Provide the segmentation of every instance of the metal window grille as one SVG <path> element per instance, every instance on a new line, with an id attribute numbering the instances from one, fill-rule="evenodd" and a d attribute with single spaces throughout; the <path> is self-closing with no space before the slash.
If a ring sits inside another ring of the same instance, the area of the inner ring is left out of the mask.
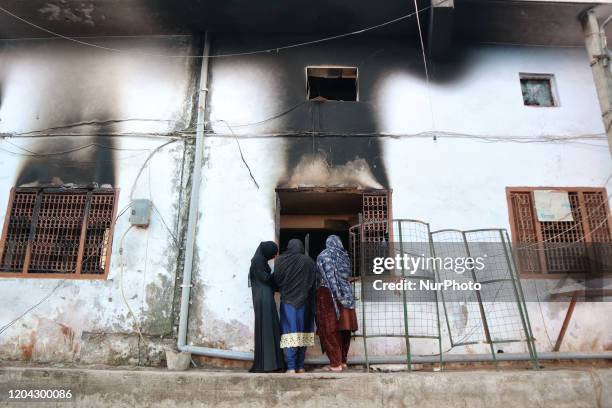
<path id="1" fill-rule="evenodd" d="M 389 242 L 389 209 L 390 191 L 381 190 L 362 194 L 362 203 L 361 222 L 358 227 L 356 226 L 349 229 L 349 254 L 350 252 L 353 268 L 353 272 L 356 277 L 360 274 L 360 267 L 361 251 L 367 248 L 368 252 L 372 252 L 372 246 L 363 246 L 362 243 Z M 373 256 L 378 256 L 374 253 L 362 254 L 368 259 Z"/>
<path id="2" fill-rule="evenodd" d="M 600 189 L 567 189 L 573 221 L 538 221 L 536 214 L 533 193 L 534 189 L 508 189 L 511 220 L 520 268 L 523 273 L 582 273 L 594 271 L 596 265 L 608 264 L 607 259 L 610 255 L 609 245 L 594 245 L 612 243 L 612 236 L 608 220 L 609 210 L 605 191 Z"/>
<path id="3" fill-rule="evenodd" d="M 389 240 L 388 209 L 388 200 L 389 202 L 388 192 L 384 191 L 379 193 L 367 193 L 363 194 L 362 217 L 362 231 L 361 242 L 384 242 Z"/>
<path id="4" fill-rule="evenodd" d="M 5 276 L 40 277 L 100 278 L 107 275 L 118 190 L 108 188 L 104 189 L 24 188 L 14 188 L 11 193 L 0 246 L 0 274 Z"/>

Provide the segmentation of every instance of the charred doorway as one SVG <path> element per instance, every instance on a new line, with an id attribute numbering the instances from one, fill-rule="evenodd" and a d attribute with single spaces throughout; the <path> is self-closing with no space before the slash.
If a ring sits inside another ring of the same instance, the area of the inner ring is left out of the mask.
<path id="1" fill-rule="evenodd" d="M 321 188 L 278 188 L 277 193 L 277 236 L 281 252 L 285 250 L 289 240 L 295 238 L 300 239 L 305 245 L 310 256 L 315 259 L 325 247 L 325 242 L 328 236 L 334 234 L 340 237 L 346 250 L 350 249 L 349 234 L 349 228 L 357 224 L 366 217 L 370 219 L 373 215 L 379 219 L 388 219 L 389 197 L 390 192 L 385 190 L 331 189 Z M 373 208 L 372 203 L 377 203 L 377 208 Z"/>

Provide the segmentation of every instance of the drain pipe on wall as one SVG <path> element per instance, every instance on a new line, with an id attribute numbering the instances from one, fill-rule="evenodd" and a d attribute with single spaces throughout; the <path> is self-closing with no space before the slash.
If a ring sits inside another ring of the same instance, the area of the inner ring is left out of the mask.
<path id="1" fill-rule="evenodd" d="M 208 30 L 205 34 L 197 105 L 196 144 L 188 218 L 183 276 L 181 287 L 181 297 L 177 346 L 179 351 L 210 357 L 235 360 L 253 361 L 253 353 L 198 346 L 187 345 L 187 338 L 189 307 L 195 245 L 196 228 L 198 216 L 200 190 L 203 159 L 206 104 L 208 92 L 208 81 L 210 46 L 210 35 Z M 560 353 L 539 353 L 539 359 L 612 359 L 612 353 L 608 352 L 596 353 Z M 444 362 L 469 362 L 492 361 L 491 354 L 474 355 L 448 355 L 444 357 Z M 375 364 L 405 364 L 406 355 L 398 356 L 373 356 L 369 358 L 369 362 Z M 517 361 L 526 361 L 530 359 L 527 353 L 509 354 L 498 355 L 496 360 Z M 439 356 L 414 356 L 411 360 L 415 363 L 435 363 L 439 361 Z M 327 364 L 328 360 L 325 356 L 306 359 L 308 364 Z M 365 364 L 365 358 L 360 355 L 349 359 L 350 364 Z"/>
<path id="2" fill-rule="evenodd" d="M 197 103 L 196 142 L 194 162 L 192 174 L 191 191 L 189 205 L 188 220 L 186 236 L 185 255 L 182 284 L 181 285 L 181 296 L 177 345 L 179 351 L 184 351 L 186 345 L 190 294 L 193 266 L 195 243 L 196 228 L 198 215 L 203 156 L 206 103 L 208 92 L 208 80 L 210 45 L 210 34 L 206 30 L 204 40 L 204 45 L 200 75 Z"/>
<path id="3" fill-rule="evenodd" d="M 202 172 L 206 110 L 206 103 L 208 92 L 209 61 L 211 46 L 210 33 L 206 31 L 204 39 L 203 60 L 201 66 L 197 105 L 196 138 L 195 156 L 192 176 L 185 249 L 185 256 L 181 289 L 181 295 L 177 344 L 178 351 L 189 352 L 193 354 L 219 358 L 245 360 L 253 360 L 253 353 L 241 352 L 204 347 L 187 345 L 187 336 L 190 299 L 190 292 L 192 285 L 192 278 L 197 221 L 198 217 L 200 188 L 202 179 Z"/>

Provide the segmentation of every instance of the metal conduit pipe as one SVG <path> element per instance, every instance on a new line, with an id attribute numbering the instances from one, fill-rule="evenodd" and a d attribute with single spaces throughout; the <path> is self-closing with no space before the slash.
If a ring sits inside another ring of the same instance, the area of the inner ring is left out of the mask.
<path id="1" fill-rule="evenodd" d="M 183 348 L 186 344 L 191 284 L 195 243 L 196 226 L 198 217 L 199 201 L 203 156 L 206 100 L 208 92 L 208 78 L 210 47 L 210 36 L 208 31 L 205 32 L 204 45 L 200 75 L 200 80 L 198 92 L 198 98 L 196 130 L 196 142 L 194 163 L 192 177 L 187 229 L 185 255 L 182 284 L 181 285 L 181 298 L 179 318 L 179 324 L 177 340 L 177 346 L 180 351 L 184 351 Z"/>
<path id="2" fill-rule="evenodd" d="M 253 361 L 253 353 L 194 346 L 185 346 L 182 351 L 187 351 L 193 354 L 209 357 L 236 360 L 249 361 Z M 538 354 L 539 360 L 593 360 L 597 359 L 612 360 L 612 352 L 584 352 L 580 353 L 574 352 L 542 352 Z M 490 362 L 494 361 L 491 354 L 449 354 L 444 356 L 443 362 L 453 363 L 476 362 Z M 406 355 L 392 355 L 390 356 L 370 356 L 368 360 L 370 364 L 406 364 Z M 502 353 L 496 355 L 496 361 L 530 361 L 531 358 L 528 353 Z M 411 361 L 414 363 L 439 363 L 439 356 L 435 355 L 429 356 L 412 356 Z M 329 364 L 328 358 L 323 357 L 309 358 L 305 359 L 307 364 Z M 349 364 L 366 364 L 365 356 L 356 356 L 349 359 Z"/>

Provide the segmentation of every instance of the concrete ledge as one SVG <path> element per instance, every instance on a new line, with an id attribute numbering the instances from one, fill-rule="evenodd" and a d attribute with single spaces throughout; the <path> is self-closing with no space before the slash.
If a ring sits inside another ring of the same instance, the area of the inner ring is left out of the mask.
<path id="1" fill-rule="evenodd" d="M 74 399 L 64 403 L 36 403 L 35 406 L 122 407 L 266 407 L 384 407 L 550 407 L 612 407 L 612 369 L 579 369 L 575 370 L 432 372 L 373 374 L 357 373 L 312 373 L 290 376 L 282 374 L 256 374 L 225 372 L 190 371 L 179 373 L 162 370 L 112 370 L 14 367 L 0 367 L 0 406 L 28 407 L 23 402 L 9 403 L 7 399 L 9 389 L 71 389 Z"/>

